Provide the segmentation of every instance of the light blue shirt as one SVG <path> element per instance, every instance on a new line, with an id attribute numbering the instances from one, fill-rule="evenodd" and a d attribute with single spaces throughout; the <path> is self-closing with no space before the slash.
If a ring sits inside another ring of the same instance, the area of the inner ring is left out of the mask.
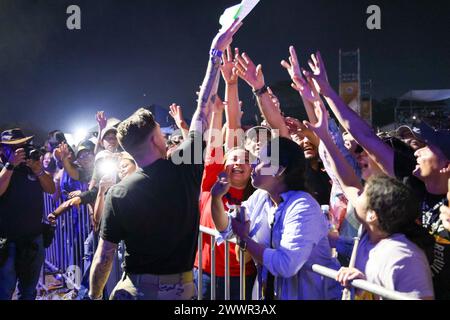
<path id="1" fill-rule="evenodd" d="M 267 278 L 268 271 L 274 275 L 277 299 L 284 300 L 313 300 L 340 299 L 340 287 L 334 280 L 324 278 L 310 269 L 313 264 L 319 264 L 337 270 L 340 266 L 336 259 L 332 258 L 328 238 L 328 223 L 317 202 L 310 194 L 300 191 L 290 191 L 281 195 L 283 202 L 276 208 L 266 191 L 258 190 L 242 205 L 246 210 L 247 220 L 251 221 L 249 235 L 253 240 L 266 247 L 263 254 L 263 264 L 258 266 L 258 294 L 257 299 L 261 297 L 261 285 Z M 226 240 L 233 235 L 230 222 L 227 228 L 221 235 Z M 272 249 L 269 242 L 271 230 L 270 224 L 274 220 L 273 230 Z"/>

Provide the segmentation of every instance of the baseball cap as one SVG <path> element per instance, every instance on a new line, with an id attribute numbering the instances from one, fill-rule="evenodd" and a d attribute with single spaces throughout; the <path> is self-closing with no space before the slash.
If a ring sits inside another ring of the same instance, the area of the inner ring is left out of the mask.
<path id="1" fill-rule="evenodd" d="M 450 130 L 437 130 L 432 127 L 425 122 L 421 122 L 418 128 L 419 130 L 418 135 L 422 140 L 431 145 L 441 150 L 448 160 L 450 160 Z"/>
<path id="2" fill-rule="evenodd" d="M 108 127 L 107 127 L 103 130 L 101 134 L 100 141 L 102 141 L 107 134 L 111 132 L 115 132 L 113 133 L 117 134 L 117 128 L 112 126 Z"/>
<path id="3" fill-rule="evenodd" d="M 415 137 L 420 139 L 420 137 L 418 137 L 418 134 L 420 134 L 420 129 L 416 127 L 411 128 L 411 127 L 404 125 L 402 126 L 401 126 L 395 131 L 396 135 L 400 138 L 403 138 L 409 135 L 413 135 Z"/>
<path id="4" fill-rule="evenodd" d="M 95 145 L 92 141 L 88 140 L 83 140 L 85 141 L 80 142 L 77 148 L 76 155 L 77 159 L 81 151 L 83 151 L 86 150 L 94 152 L 95 146 Z"/>

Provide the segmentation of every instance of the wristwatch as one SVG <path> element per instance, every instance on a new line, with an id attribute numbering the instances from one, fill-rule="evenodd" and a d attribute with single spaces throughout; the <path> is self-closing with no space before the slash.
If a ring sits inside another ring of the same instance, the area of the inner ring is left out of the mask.
<path id="1" fill-rule="evenodd" d="M 267 92 L 268 92 L 267 86 L 263 86 L 263 87 L 257 90 L 253 90 L 253 94 L 257 97 L 259 97 L 263 94 Z"/>
<path id="2" fill-rule="evenodd" d="M 7 169 L 5 170 L 12 171 L 13 171 L 15 167 L 14 165 L 8 162 L 7 162 L 4 167 Z"/>
<path id="3" fill-rule="evenodd" d="M 247 241 L 243 239 L 240 239 L 238 244 L 240 248 L 240 251 L 241 249 L 244 253 L 247 249 Z"/>

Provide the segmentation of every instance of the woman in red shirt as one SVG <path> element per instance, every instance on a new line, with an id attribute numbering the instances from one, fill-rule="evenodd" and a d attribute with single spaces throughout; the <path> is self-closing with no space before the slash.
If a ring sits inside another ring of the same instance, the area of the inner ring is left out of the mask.
<path id="1" fill-rule="evenodd" d="M 212 219 L 211 208 L 211 189 L 222 172 L 228 176 L 231 186 L 229 192 L 222 198 L 225 210 L 228 210 L 230 205 L 239 205 L 251 195 L 254 190 L 250 183 L 251 166 L 249 164 L 247 151 L 241 148 L 234 148 L 227 152 L 224 158 L 224 165 L 217 160 L 211 163 L 206 163 L 203 176 L 200 200 L 200 224 L 211 229 L 216 229 Z M 208 235 L 203 235 L 202 241 L 202 250 L 203 288 L 202 293 L 203 299 L 209 299 L 211 295 L 211 237 Z M 230 243 L 229 247 L 230 253 L 229 257 L 230 283 L 230 300 L 239 300 L 240 296 L 240 266 L 236 256 L 238 253 L 234 243 Z M 216 300 L 224 300 L 225 284 L 225 244 L 216 245 Z M 256 275 L 256 270 L 253 262 L 249 256 L 246 256 L 246 282 L 245 286 L 246 290 L 246 299 L 250 299 L 253 286 Z M 194 266 L 198 269 L 198 252 Z M 195 271 L 197 283 L 198 271 Z M 219 152 L 212 151 L 213 156 Z"/>

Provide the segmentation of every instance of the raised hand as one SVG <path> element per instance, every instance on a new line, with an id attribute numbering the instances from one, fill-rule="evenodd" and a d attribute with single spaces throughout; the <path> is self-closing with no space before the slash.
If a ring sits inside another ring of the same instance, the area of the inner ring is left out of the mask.
<path id="1" fill-rule="evenodd" d="M 257 67 L 247 54 L 243 53 L 242 55 L 236 54 L 235 57 L 236 62 L 235 63 L 235 71 L 238 76 L 248 83 L 249 86 L 254 90 L 258 90 L 264 87 L 265 83 L 264 76 L 262 70 L 262 66 L 260 63 Z"/>
<path id="2" fill-rule="evenodd" d="M 58 147 L 60 159 L 64 161 L 64 160 L 69 158 L 70 154 L 69 146 L 65 143 L 63 141 Z"/>
<path id="3" fill-rule="evenodd" d="M 35 175 L 40 175 L 44 172 L 43 169 L 42 164 L 40 160 L 36 160 L 28 159 L 26 161 L 26 165 L 30 168 Z"/>
<path id="4" fill-rule="evenodd" d="M 106 127 L 107 123 L 107 118 L 104 111 L 98 111 L 96 114 L 96 120 L 98 124 L 100 130 L 102 130 Z"/>
<path id="5" fill-rule="evenodd" d="M 22 148 L 18 148 L 20 149 L 17 149 L 9 155 L 8 162 L 15 166 L 17 166 L 25 162 L 25 156 L 26 158 L 25 150 Z"/>
<path id="6" fill-rule="evenodd" d="M 306 128 L 311 130 L 312 131 L 322 140 L 329 137 L 328 124 L 328 113 L 323 104 L 315 104 L 315 113 L 318 120 L 316 124 L 314 124 L 314 125 L 307 121 L 304 121 L 304 126 L 305 124 Z"/>
<path id="7" fill-rule="evenodd" d="M 296 143 L 301 143 L 299 142 L 305 138 L 303 137 L 307 137 L 308 139 L 313 145 L 318 146 L 320 142 L 320 141 L 316 134 L 311 130 L 306 127 L 304 123 L 297 119 L 289 117 L 285 118 L 286 125 L 288 128 L 292 138 Z"/>
<path id="8" fill-rule="evenodd" d="M 316 89 L 320 94 L 327 95 L 330 91 L 331 87 L 329 83 L 325 65 L 321 56 L 320 52 L 311 55 L 311 60 L 307 61 L 311 69 L 312 73 L 305 70 L 303 70 L 303 73 L 307 79 L 310 78 L 313 82 Z"/>
<path id="9" fill-rule="evenodd" d="M 298 80 L 302 78 L 302 76 L 300 66 L 296 52 L 294 47 L 292 46 L 291 45 L 289 49 L 290 55 L 288 59 L 290 61 L 288 62 L 284 60 L 281 61 L 281 65 L 287 70 L 290 76 L 294 83 L 292 85 L 294 89 L 299 90 L 296 88 L 298 85 Z"/>
<path id="10" fill-rule="evenodd" d="M 288 72 L 293 82 L 291 85 L 293 89 L 299 92 L 303 99 L 312 103 L 313 103 L 319 99 L 318 95 L 311 85 L 303 78 L 300 66 L 295 49 L 292 45 L 289 49 L 290 53 L 289 62 L 282 60 L 281 64 Z"/>
<path id="11" fill-rule="evenodd" d="M 222 172 L 219 176 L 218 180 L 213 186 L 211 190 L 211 196 L 214 197 L 222 197 L 229 191 L 230 187 L 230 183 L 226 174 Z"/>
<path id="12" fill-rule="evenodd" d="M 218 34 L 217 34 L 213 40 L 211 45 L 211 49 L 215 49 L 220 51 L 223 52 L 232 43 L 234 34 L 237 32 L 242 25 L 242 22 L 239 23 L 237 18 L 229 28 L 225 30 L 221 29 Z"/>
<path id="13" fill-rule="evenodd" d="M 188 129 L 187 123 L 185 121 L 183 117 L 182 110 L 182 108 L 176 104 L 174 102 L 173 104 L 169 106 L 169 113 L 170 115 L 174 120 L 176 124 L 179 129 Z"/>
<path id="14" fill-rule="evenodd" d="M 227 85 L 236 85 L 238 82 L 238 78 L 237 73 L 233 71 L 235 63 L 233 57 L 232 51 L 230 46 L 228 46 L 226 50 L 223 54 L 223 59 L 222 57 L 223 62 L 221 68 L 221 73 L 223 78 Z M 239 54 L 238 48 L 235 49 L 236 54 Z"/>
<path id="15" fill-rule="evenodd" d="M 286 125 L 288 128 L 290 136 L 291 135 L 298 135 L 299 133 L 303 135 L 301 132 L 301 130 L 300 126 L 302 126 L 305 128 L 306 128 L 298 119 L 289 117 L 286 117 L 285 120 Z"/>

